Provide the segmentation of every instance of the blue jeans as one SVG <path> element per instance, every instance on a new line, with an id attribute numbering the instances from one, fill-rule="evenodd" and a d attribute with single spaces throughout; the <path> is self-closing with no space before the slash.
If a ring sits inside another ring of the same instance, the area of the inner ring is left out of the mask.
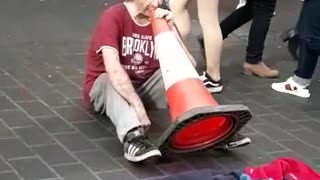
<path id="1" fill-rule="evenodd" d="M 295 75 L 303 79 L 309 80 L 311 79 L 318 61 L 318 57 L 320 54 L 320 0 L 305 0 L 302 8 L 297 27 L 299 34 L 299 41 L 300 45 L 299 54 L 299 60 L 297 69 L 295 71 Z"/>

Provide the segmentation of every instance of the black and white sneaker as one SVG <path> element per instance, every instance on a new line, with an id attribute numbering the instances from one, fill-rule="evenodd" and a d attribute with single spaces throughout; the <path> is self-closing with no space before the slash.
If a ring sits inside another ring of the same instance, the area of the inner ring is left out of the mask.
<path id="1" fill-rule="evenodd" d="M 203 73 L 200 77 L 206 87 L 210 93 L 218 93 L 222 91 L 223 90 L 223 86 L 221 78 L 219 81 L 215 81 L 211 78 L 209 74 L 205 72 L 203 72 Z"/>
<path id="2" fill-rule="evenodd" d="M 159 157 L 161 156 L 161 152 L 159 151 L 157 147 L 150 143 L 144 134 L 143 130 L 136 129 L 131 131 L 126 135 L 124 142 L 124 157 L 128 160 L 134 162 L 138 162 L 154 157 Z"/>
<path id="3" fill-rule="evenodd" d="M 248 145 L 251 143 L 251 139 L 250 138 L 238 133 L 239 134 L 236 134 L 232 137 L 230 139 L 228 143 L 220 145 L 215 149 L 228 150 L 241 147 Z"/>

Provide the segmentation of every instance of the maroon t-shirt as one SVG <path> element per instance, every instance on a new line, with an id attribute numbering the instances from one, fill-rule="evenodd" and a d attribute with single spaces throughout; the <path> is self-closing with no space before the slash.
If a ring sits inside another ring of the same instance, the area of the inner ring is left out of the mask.
<path id="1" fill-rule="evenodd" d="M 110 7 L 103 12 L 99 19 L 92 36 L 87 53 L 85 78 L 83 88 L 83 94 L 87 102 L 90 103 L 89 94 L 94 82 L 100 74 L 106 72 L 101 51 L 102 47 L 110 47 L 118 50 L 119 54 L 120 62 L 128 74 L 134 85 L 136 87 L 140 85 L 154 73 L 159 67 L 158 57 L 155 51 L 154 39 L 151 24 L 141 25 L 137 24 L 130 15 L 125 4 L 121 3 Z"/>

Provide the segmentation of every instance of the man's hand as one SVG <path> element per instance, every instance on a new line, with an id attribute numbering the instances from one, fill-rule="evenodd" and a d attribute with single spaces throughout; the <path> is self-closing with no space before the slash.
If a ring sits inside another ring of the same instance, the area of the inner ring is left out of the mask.
<path id="1" fill-rule="evenodd" d="M 155 11 L 155 18 L 165 18 L 170 26 L 172 27 L 173 25 L 173 13 L 168 10 L 163 9 L 159 8 L 158 7 Z"/>
<path id="2" fill-rule="evenodd" d="M 151 123 L 148 117 L 144 107 L 142 106 L 144 105 L 139 105 L 141 106 L 134 106 L 134 108 L 137 114 L 138 118 L 139 119 L 141 124 L 146 130 L 150 127 Z"/>

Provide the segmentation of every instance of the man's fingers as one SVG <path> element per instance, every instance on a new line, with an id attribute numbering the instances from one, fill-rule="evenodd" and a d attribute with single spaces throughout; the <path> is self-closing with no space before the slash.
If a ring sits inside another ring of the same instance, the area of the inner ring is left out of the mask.
<path id="1" fill-rule="evenodd" d="M 150 125 L 145 125 L 147 126 L 143 126 L 145 131 L 148 131 L 150 127 Z"/>
<path id="2" fill-rule="evenodd" d="M 166 14 L 166 20 L 168 20 L 168 21 L 173 19 L 173 14 L 171 12 L 168 12 L 167 16 Z"/>
<path id="3" fill-rule="evenodd" d="M 141 121 L 140 121 L 142 126 L 146 127 L 144 126 L 150 126 L 151 124 L 151 123 L 149 119 L 145 119 Z"/>
<path id="4" fill-rule="evenodd" d="M 142 122 L 142 125 L 145 131 L 147 131 L 149 128 L 151 124 L 150 122 Z"/>
<path id="5" fill-rule="evenodd" d="M 169 20 L 173 18 L 173 13 L 170 12 L 170 11 L 163 9 L 158 8 L 158 9 L 155 10 L 155 17 L 158 18 L 166 18 L 164 19 Z"/>
<path id="6" fill-rule="evenodd" d="M 162 17 L 161 14 L 161 8 L 160 10 L 159 8 L 155 10 L 155 18 L 161 18 Z"/>

